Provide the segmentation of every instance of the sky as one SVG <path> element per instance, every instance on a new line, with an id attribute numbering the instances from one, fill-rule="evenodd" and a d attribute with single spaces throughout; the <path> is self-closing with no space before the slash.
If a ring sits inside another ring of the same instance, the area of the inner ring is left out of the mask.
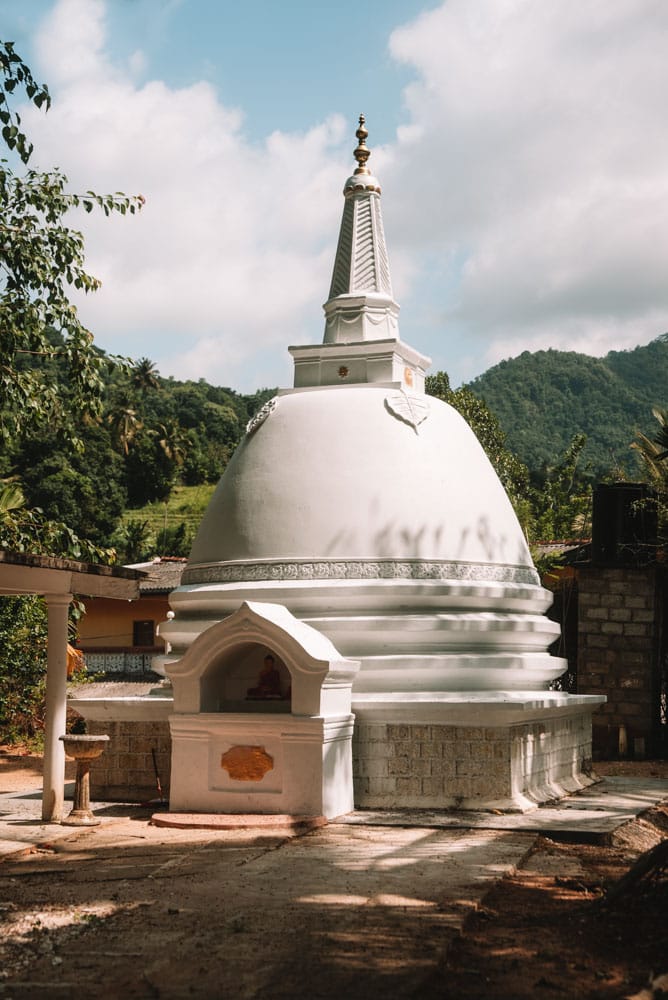
<path id="1" fill-rule="evenodd" d="M 324 330 L 322 304 L 327 296 L 359 113 L 366 114 L 372 169 L 382 184 L 383 214 L 402 340 L 433 358 L 432 370 L 447 370 L 454 386 L 471 379 L 502 359 L 549 347 L 597 355 L 645 344 L 668 330 L 668 58 L 668 4 L 663 0 L 449 0 L 441 4 L 407 0 L 340 0 L 318 4 L 286 0 L 0 0 L 0 38 L 13 41 L 39 81 L 47 83 L 54 101 L 48 115 L 27 107 L 22 120 L 35 149 L 31 167 L 63 169 L 75 191 L 142 193 L 147 203 L 138 217 L 71 216 L 86 237 L 87 269 L 103 282 L 100 291 L 77 302 L 83 320 L 106 351 L 135 358 L 149 357 L 164 376 L 207 381 L 244 391 L 293 383 L 288 345 L 321 342 Z"/>

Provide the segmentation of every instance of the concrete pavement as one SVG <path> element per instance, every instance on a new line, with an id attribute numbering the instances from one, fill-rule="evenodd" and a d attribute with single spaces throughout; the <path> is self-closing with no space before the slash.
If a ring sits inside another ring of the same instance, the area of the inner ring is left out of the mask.
<path id="1" fill-rule="evenodd" d="M 547 805 L 527 813 L 499 814 L 487 812 L 472 812 L 408 810 L 358 810 L 329 823 L 329 827 L 347 827 L 372 826 L 382 831 L 392 828 L 409 828 L 538 833 L 555 838 L 587 842 L 602 842 L 617 829 L 668 797 L 668 778 L 607 777 L 601 781 L 552 805 Z M 41 821 L 41 790 L 33 787 L 24 791 L 0 793 L 0 858 L 34 846 L 71 838 L 81 831 L 74 828 Z M 120 838 L 127 824 L 148 823 L 155 810 L 160 817 L 159 806 L 148 807 L 119 803 L 92 803 L 93 812 L 103 821 L 100 827 L 87 828 L 84 832 L 106 841 L 116 831 Z M 66 814 L 73 794 L 74 782 L 65 785 Z M 188 832 L 171 830 L 169 835 L 175 838 Z M 268 818 L 262 817 L 261 825 L 266 831 Z M 287 833 L 284 825 L 278 833 L 284 837 Z M 238 827 L 236 833 L 243 833 L 243 827 Z M 194 816 L 193 827 L 198 825 Z"/>
<path id="2" fill-rule="evenodd" d="M 0 982 L 0 995 L 55 998 L 76 987 L 78 996 L 124 998 L 233 996 L 237 998 L 324 997 L 370 998 L 415 996 L 438 975 L 449 948 L 492 885 L 507 874 L 544 862 L 532 853 L 538 832 L 571 839 L 603 838 L 668 796 L 668 779 L 610 778 L 558 804 L 523 815 L 422 812 L 357 812 L 304 834 L 263 826 L 226 830 L 161 828 L 150 823 L 153 808 L 99 802 L 92 807 L 103 822 L 97 827 L 79 829 L 40 822 L 41 790 L 0 794 L 0 890 L 6 902 L 7 980 Z M 580 876 L 576 859 L 560 860 L 558 874 Z"/>

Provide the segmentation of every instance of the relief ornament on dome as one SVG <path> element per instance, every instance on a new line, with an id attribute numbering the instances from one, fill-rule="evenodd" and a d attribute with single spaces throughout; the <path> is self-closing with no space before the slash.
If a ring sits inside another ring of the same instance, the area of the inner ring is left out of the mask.
<path id="1" fill-rule="evenodd" d="M 274 396 L 260 408 L 260 410 L 248 421 L 245 432 L 249 435 L 256 431 L 275 409 L 278 404 L 278 397 Z"/>
<path id="2" fill-rule="evenodd" d="M 401 390 L 385 396 L 385 406 L 393 416 L 406 423 L 414 429 L 417 435 L 419 425 L 426 420 L 430 412 L 430 404 L 426 397 L 410 395 Z"/>

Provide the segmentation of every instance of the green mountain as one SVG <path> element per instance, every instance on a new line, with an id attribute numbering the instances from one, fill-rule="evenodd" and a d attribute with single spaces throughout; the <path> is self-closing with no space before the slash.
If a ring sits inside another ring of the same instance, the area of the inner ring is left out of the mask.
<path id="1" fill-rule="evenodd" d="M 534 472 L 552 463 L 578 432 L 588 436 L 583 458 L 594 476 L 616 475 L 621 470 L 631 477 L 639 472 L 635 456 L 630 446 L 638 429 L 653 436 L 656 426 L 651 407 L 668 405 L 668 333 L 646 345 L 627 351 L 612 351 L 601 359 L 579 353 L 554 350 L 528 352 L 494 366 L 469 384 L 468 388 L 483 399 L 499 420 L 507 436 L 507 444 Z"/>

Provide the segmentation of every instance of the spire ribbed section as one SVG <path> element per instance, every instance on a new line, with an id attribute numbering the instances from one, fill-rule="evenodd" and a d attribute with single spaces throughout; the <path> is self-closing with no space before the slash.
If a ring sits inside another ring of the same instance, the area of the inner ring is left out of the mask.
<path id="1" fill-rule="evenodd" d="M 369 292 L 392 296 L 389 262 L 385 242 L 379 196 L 373 198 L 371 194 L 367 197 L 349 198 L 345 203 L 329 296 L 329 300 L 342 295 L 362 295 Z"/>

